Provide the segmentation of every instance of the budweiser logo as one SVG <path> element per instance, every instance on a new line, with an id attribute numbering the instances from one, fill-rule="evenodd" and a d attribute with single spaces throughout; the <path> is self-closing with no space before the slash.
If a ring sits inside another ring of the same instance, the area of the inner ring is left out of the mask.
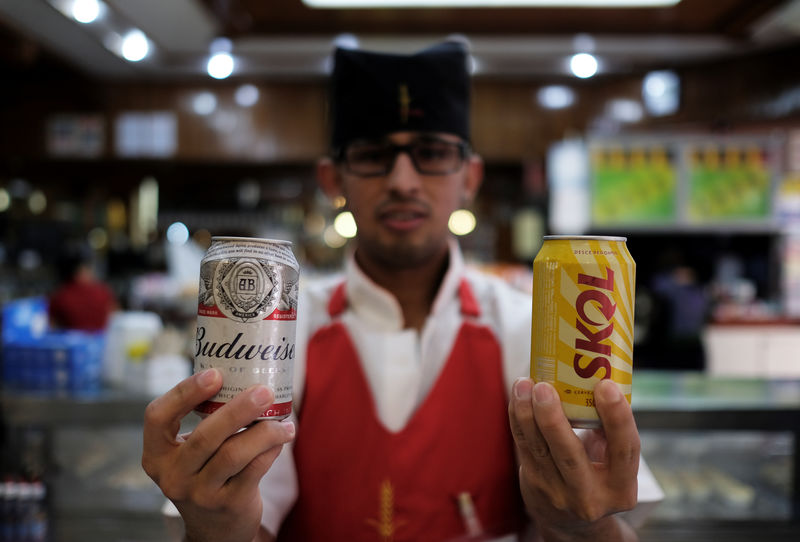
<path id="1" fill-rule="evenodd" d="M 614 284 L 614 271 L 606 266 L 606 277 L 597 277 L 585 274 L 578 274 L 578 283 L 592 288 L 582 291 L 577 297 L 575 305 L 577 313 L 576 328 L 584 338 L 576 338 L 574 346 L 576 351 L 573 361 L 574 370 L 581 378 L 590 378 L 596 375 L 601 369 L 605 369 L 603 379 L 611 378 L 611 363 L 608 358 L 611 354 L 611 344 L 609 338 L 614 330 L 613 317 L 616 311 L 617 307 L 613 300 Z M 597 321 L 587 315 L 586 306 L 591 303 L 596 304 L 597 312 L 602 316 L 602 320 Z M 594 356 L 588 363 L 584 364 L 583 359 L 585 355 Z M 593 326 L 597 331 L 592 331 L 587 325 Z"/>
<path id="2" fill-rule="evenodd" d="M 206 358 L 249 360 L 259 359 L 265 361 L 294 360 L 295 344 L 288 342 L 286 337 L 282 337 L 279 344 L 257 344 L 239 343 L 244 333 L 238 332 L 231 341 L 221 342 L 206 340 L 206 327 L 198 326 L 196 335 L 195 350 L 195 359 Z"/>

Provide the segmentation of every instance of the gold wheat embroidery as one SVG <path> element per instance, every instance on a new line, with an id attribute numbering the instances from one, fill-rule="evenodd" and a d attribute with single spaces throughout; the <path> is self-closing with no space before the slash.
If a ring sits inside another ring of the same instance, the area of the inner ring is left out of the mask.
<path id="1" fill-rule="evenodd" d="M 410 111 L 410 107 L 411 99 L 409 93 L 408 85 L 404 84 L 399 86 L 399 95 L 398 97 L 400 106 L 400 110 L 401 122 L 405 125 L 408 121 Z"/>
<path id="2" fill-rule="evenodd" d="M 387 479 L 380 484 L 379 494 L 378 519 L 365 519 L 366 523 L 375 528 L 382 542 L 392 542 L 395 533 L 398 527 L 406 522 L 399 521 L 395 521 L 394 514 L 394 489 L 390 481 Z"/>

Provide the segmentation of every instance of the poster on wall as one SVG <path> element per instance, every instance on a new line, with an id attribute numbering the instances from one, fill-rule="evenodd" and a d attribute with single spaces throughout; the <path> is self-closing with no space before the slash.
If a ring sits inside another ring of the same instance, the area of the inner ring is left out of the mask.
<path id="1" fill-rule="evenodd" d="M 48 118 L 46 124 L 46 149 L 49 156 L 60 158 L 98 158 L 104 154 L 106 141 L 105 120 L 103 116 L 98 114 L 73 114 L 65 113 L 54 115 Z"/>
<path id="2" fill-rule="evenodd" d="M 763 221 L 770 218 L 772 196 L 770 151 L 766 145 L 757 143 L 727 142 L 707 142 L 687 145 L 685 149 L 687 164 L 687 198 L 686 219 L 692 223 L 709 223 L 725 221 Z"/>
<path id="3" fill-rule="evenodd" d="M 591 146 L 592 223 L 599 226 L 618 225 L 657 225 L 675 223 L 677 216 L 677 194 L 678 170 L 675 151 L 663 144 L 621 146 L 604 144 Z"/>

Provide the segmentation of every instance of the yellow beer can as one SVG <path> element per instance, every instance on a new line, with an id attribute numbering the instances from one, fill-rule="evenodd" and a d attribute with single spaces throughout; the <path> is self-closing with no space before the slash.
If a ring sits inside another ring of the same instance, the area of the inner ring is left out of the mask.
<path id="1" fill-rule="evenodd" d="M 566 415 L 573 427 L 596 428 L 601 425 L 594 403 L 593 388 L 601 379 L 610 379 L 616 383 L 630 403 L 632 385 L 635 282 L 635 263 L 628 250 L 625 237 L 593 236 L 545 236 L 543 244 L 533 263 L 533 292 L 531 348 L 531 376 L 536 382 L 547 381 L 557 389 Z"/>

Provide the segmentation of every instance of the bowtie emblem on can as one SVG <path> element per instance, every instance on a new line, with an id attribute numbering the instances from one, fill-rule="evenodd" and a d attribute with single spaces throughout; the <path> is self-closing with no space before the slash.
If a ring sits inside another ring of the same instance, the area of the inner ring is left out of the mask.
<path id="1" fill-rule="evenodd" d="M 531 377 L 536 381 L 550 382 L 557 389 L 566 415 L 574 427 L 600 427 L 600 421 L 594 403 L 593 386 L 601 379 L 610 379 L 618 385 L 629 402 L 631 397 L 633 362 L 633 335 L 635 284 L 635 263 L 629 253 L 625 237 L 573 236 L 547 236 L 533 266 L 533 310 L 531 360 Z"/>
<path id="2" fill-rule="evenodd" d="M 223 385 L 218 394 L 195 409 L 201 416 L 210 414 L 252 385 L 261 383 L 271 387 L 275 395 L 275 403 L 261 414 L 260 419 L 282 419 L 291 414 L 299 270 L 289 242 L 253 238 L 215 237 L 201 264 L 194 366 L 196 372 L 216 367 L 223 375 Z"/>

